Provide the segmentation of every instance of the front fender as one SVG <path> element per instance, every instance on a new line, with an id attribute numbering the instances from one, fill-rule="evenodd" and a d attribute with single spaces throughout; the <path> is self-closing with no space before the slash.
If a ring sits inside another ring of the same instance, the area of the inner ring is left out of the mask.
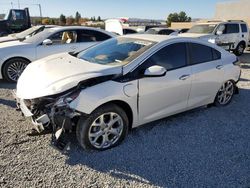
<path id="1" fill-rule="evenodd" d="M 138 92 L 137 81 L 133 81 L 125 83 L 123 83 L 112 81 L 108 81 L 94 86 L 92 86 L 81 91 L 80 95 L 72 102 L 70 104 L 70 108 L 74 109 L 80 112 L 87 114 L 91 114 L 95 109 L 104 104 L 113 101 L 121 101 L 125 102 L 131 107 L 133 115 L 133 126 L 137 124 L 138 122 L 137 104 Z"/>

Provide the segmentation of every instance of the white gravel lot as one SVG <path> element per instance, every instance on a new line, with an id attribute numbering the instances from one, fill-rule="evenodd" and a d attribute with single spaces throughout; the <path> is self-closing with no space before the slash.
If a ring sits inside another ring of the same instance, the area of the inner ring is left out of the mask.
<path id="1" fill-rule="evenodd" d="M 20 113 L 15 111 L 15 105 L 10 90 L 16 86 L 0 81 L 0 187 L 241 187 L 245 188 L 250 187 L 250 66 L 250 53 L 246 53 L 241 58 L 242 64 L 242 77 L 238 85 L 240 89 L 240 94 L 235 96 L 231 104 L 223 108 L 201 108 L 152 123 L 133 130 L 122 145 L 104 152 L 86 152 L 81 149 L 73 135 L 70 152 L 64 155 L 50 147 L 50 135 L 35 137 L 28 136 L 32 126 L 29 120 L 24 120 Z"/>

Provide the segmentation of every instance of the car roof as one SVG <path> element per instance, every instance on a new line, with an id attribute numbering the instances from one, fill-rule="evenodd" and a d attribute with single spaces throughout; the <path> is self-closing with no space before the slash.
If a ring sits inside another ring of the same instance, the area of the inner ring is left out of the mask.
<path id="1" fill-rule="evenodd" d="M 56 27 L 50 29 L 52 30 L 57 30 L 72 29 L 91 29 L 96 30 L 96 28 L 87 27 L 83 26 L 60 26 Z"/>
<path id="2" fill-rule="evenodd" d="M 121 36 L 119 37 L 128 38 L 132 38 L 142 40 L 146 40 L 160 43 L 160 42 L 171 39 L 176 38 L 180 38 L 177 36 L 162 35 L 146 34 L 132 34 L 130 35 Z"/>
<path id="3" fill-rule="evenodd" d="M 95 31 L 98 31 L 106 34 L 112 37 L 116 37 L 116 35 L 112 33 L 102 29 L 92 27 L 78 26 L 59 26 L 55 27 L 49 28 L 47 30 L 50 32 L 55 32 L 62 31 L 66 29 L 71 30 L 76 29 L 74 30 L 83 29 Z"/>
<path id="4" fill-rule="evenodd" d="M 218 25 L 216 24 L 225 23 L 223 24 L 228 23 L 232 23 L 236 24 L 234 23 L 241 24 L 246 24 L 246 22 L 234 20 L 230 20 L 232 21 L 213 21 L 203 22 L 195 24 L 196 25 Z"/>
<path id="5" fill-rule="evenodd" d="M 176 29 L 173 29 L 165 27 L 152 27 L 154 28 L 149 28 L 155 30 L 155 31 L 159 31 L 164 29 L 165 30 L 173 30 L 174 31 Z"/>

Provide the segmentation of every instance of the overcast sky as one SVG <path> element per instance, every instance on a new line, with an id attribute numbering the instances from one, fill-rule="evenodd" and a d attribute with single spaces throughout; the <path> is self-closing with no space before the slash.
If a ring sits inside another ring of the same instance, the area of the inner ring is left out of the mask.
<path id="1" fill-rule="evenodd" d="M 39 16 L 39 11 L 38 6 L 33 4 L 41 4 L 43 16 L 58 17 L 62 13 L 67 16 L 73 15 L 74 17 L 76 11 L 79 11 L 82 16 L 85 17 L 100 16 L 103 18 L 126 17 L 146 18 L 153 19 L 165 19 L 169 13 L 175 12 L 184 11 L 193 18 L 211 18 L 214 16 L 216 3 L 228 1 L 229 0 L 69 0 L 19 0 L 21 9 L 22 8 L 29 6 L 32 17 L 33 16 Z M 0 13 L 7 13 L 10 8 L 12 7 L 11 2 L 12 2 L 14 8 L 18 8 L 18 0 L 0 0 Z"/>

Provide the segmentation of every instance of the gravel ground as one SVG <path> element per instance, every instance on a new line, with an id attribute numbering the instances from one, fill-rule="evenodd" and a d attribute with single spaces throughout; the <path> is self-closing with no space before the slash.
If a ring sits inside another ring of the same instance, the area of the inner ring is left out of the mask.
<path id="1" fill-rule="evenodd" d="M 240 95 L 235 96 L 231 104 L 223 108 L 201 108 L 152 123 L 133 130 L 123 144 L 111 150 L 103 152 L 85 152 L 78 145 L 76 139 L 72 136 L 73 142 L 69 151 L 64 155 L 50 147 L 50 135 L 35 137 L 27 136 L 32 126 L 30 121 L 24 119 L 15 109 L 15 104 L 11 95 L 11 89 L 16 86 L 0 81 L 0 187 L 155 187 L 241 187 L 245 188 L 250 187 L 250 106 L 250 53 L 241 57 L 243 64 L 241 81 L 239 83 Z"/>

